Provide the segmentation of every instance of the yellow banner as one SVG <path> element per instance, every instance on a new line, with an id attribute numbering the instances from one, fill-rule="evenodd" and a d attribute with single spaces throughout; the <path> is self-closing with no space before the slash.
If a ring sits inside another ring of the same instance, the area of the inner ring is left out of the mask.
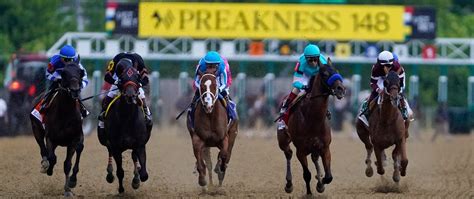
<path id="1" fill-rule="evenodd" d="M 369 41 L 386 40 L 403 41 L 407 32 L 403 22 L 404 6 L 389 6 L 329 5 L 283 4 L 199 3 L 172 3 L 142 2 L 139 6 L 139 37 L 182 37 L 187 36 L 195 38 L 221 38 L 225 39 L 242 38 L 261 39 L 274 38 L 279 39 L 344 40 L 364 40 Z"/>

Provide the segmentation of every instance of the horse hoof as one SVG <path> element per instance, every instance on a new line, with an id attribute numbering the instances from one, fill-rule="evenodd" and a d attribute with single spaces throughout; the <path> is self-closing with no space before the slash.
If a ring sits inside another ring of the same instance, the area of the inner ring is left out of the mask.
<path id="1" fill-rule="evenodd" d="M 110 174 L 107 174 L 106 179 L 107 182 L 109 183 L 113 183 L 114 179 L 114 177 L 112 173 L 108 173 Z"/>
<path id="2" fill-rule="evenodd" d="M 406 169 L 402 169 L 400 174 L 402 175 L 400 176 L 406 176 Z"/>
<path id="3" fill-rule="evenodd" d="M 119 187 L 119 191 L 118 189 L 119 193 L 124 193 L 124 188 L 123 187 Z"/>
<path id="4" fill-rule="evenodd" d="M 292 182 L 287 182 L 286 186 L 285 187 L 285 192 L 288 193 L 292 193 L 293 189 L 293 185 Z"/>
<path id="5" fill-rule="evenodd" d="M 373 175 L 373 171 L 372 167 L 368 167 L 368 169 L 367 167 L 365 173 L 367 177 L 372 177 Z"/>
<path id="6" fill-rule="evenodd" d="M 384 175 L 385 172 L 383 168 L 377 168 L 377 173 L 380 175 Z"/>
<path id="7" fill-rule="evenodd" d="M 206 186 L 207 184 L 207 183 L 204 177 L 201 178 L 200 176 L 198 182 L 200 186 Z"/>
<path id="8" fill-rule="evenodd" d="M 49 168 L 48 168 L 47 172 L 46 172 L 48 176 L 52 176 L 53 172 L 53 170 Z"/>
<path id="9" fill-rule="evenodd" d="M 393 177 L 393 181 L 397 183 L 400 181 L 400 176 L 398 175 L 394 175 Z"/>
<path id="10" fill-rule="evenodd" d="M 42 160 L 41 163 L 41 168 L 40 173 L 46 173 L 49 167 L 49 161 L 47 160 Z"/>
<path id="11" fill-rule="evenodd" d="M 71 188 L 75 188 L 77 184 L 77 179 L 72 177 L 68 180 L 68 187 Z"/>
<path id="12" fill-rule="evenodd" d="M 323 184 L 330 184 L 332 182 L 333 178 L 332 176 L 328 177 L 324 177 L 322 181 Z"/>
<path id="13" fill-rule="evenodd" d="M 136 178 L 135 177 L 132 181 L 132 188 L 134 189 L 138 189 L 140 185 L 140 179 Z"/>
<path id="14" fill-rule="evenodd" d="M 145 174 L 141 175 L 140 174 L 140 178 L 141 182 L 143 182 L 147 181 L 149 176 L 148 175 L 146 172 Z"/>
<path id="15" fill-rule="evenodd" d="M 73 195 L 74 194 L 70 191 L 68 191 L 64 193 L 64 197 L 72 197 Z"/>
<path id="16" fill-rule="evenodd" d="M 325 189 L 324 184 L 319 182 L 318 181 L 316 188 L 316 189 L 318 192 L 319 193 L 323 193 Z"/>

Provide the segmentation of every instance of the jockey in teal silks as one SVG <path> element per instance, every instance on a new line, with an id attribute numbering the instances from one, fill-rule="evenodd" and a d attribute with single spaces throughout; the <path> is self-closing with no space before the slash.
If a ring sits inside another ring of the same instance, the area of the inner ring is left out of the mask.
<path id="1" fill-rule="evenodd" d="M 288 97 L 284 101 L 280 110 L 280 114 L 283 115 L 278 122 L 278 130 L 281 130 L 287 128 L 287 124 L 289 117 L 289 111 L 287 111 L 288 107 L 291 103 L 299 94 L 303 95 L 309 87 L 309 80 L 319 72 L 319 64 L 327 64 L 327 60 L 325 56 L 321 54 L 318 46 L 313 44 L 308 44 L 304 50 L 304 54 L 300 56 L 299 60 L 296 64 L 294 71 L 295 70 L 293 77 L 293 88 Z"/>

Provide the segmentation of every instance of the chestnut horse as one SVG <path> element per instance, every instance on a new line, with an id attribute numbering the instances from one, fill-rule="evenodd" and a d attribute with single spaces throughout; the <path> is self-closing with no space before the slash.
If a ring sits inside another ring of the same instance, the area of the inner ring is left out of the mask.
<path id="1" fill-rule="evenodd" d="M 379 95 L 377 99 L 377 106 L 371 111 L 371 115 L 369 118 L 369 128 L 361 121 L 357 119 L 356 126 L 357 132 L 367 151 L 367 156 L 365 162 L 367 166 L 366 171 L 366 176 L 370 178 L 373 174 L 373 170 L 371 166 L 371 155 L 374 150 L 376 158 L 377 173 L 381 175 L 385 173 L 383 166 L 385 159 L 385 155 L 384 150 L 390 146 L 395 145 L 395 148 L 392 153 L 392 157 L 394 161 L 394 168 L 393 179 L 396 183 L 400 181 L 400 175 L 405 177 L 408 161 L 406 151 L 406 146 L 407 130 L 408 126 L 404 120 L 398 107 L 401 99 L 400 93 L 400 81 L 396 72 L 390 71 L 384 80 L 384 92 Z"/>
<path id="2" fill-rule="evenodd" d="M 200 186 L 206 186 L 207 182 L 205 178 L 206 172 L 205 168 L 207 167 L 209 171 L 209 179 L 212 184 L 210 154 L 209 147 L 216 147 L 220 150 L 216 166 L 214 171 L 218 174 L 219 184 L 221 186 L 225 175 L 226 169 L 231 157 L 232 150 L 238 129 L 238 120 L 234 120 L 229 122 L 226 107 L 219 101 L 219 97 L 218 87 L 215 74 L 202 74 L 201 76 L 199 88 L 200 97 L 193 112 L 188 113 L 187 122 L 187 127 L 192 139 L 193 151 L 197 161 L 196 163 L 196 167 L 199 174 L 198 182 Z M 191 117 L 191 115 L 195 118 L 193 123 Z"/>
<path id="3" fill-rule="evenodd" d="M 301 101 L 290 108 L 291 113 L 288 124 L 288 129 L 279 130 L 277 136 L 280 149 L 284 152 L 287 161 L 286 178 L 287 182 L 285 188 L 286 193 L 291 193 L 293 189 L 291 169 L 291 165 L 292 151 L 289 144 L 292 142 L 296 148 L 297 157 L 303 168 L 303 175 L 306 185 L 307 194 L 312 194 L 310 186 L 311 174 L 308 168 L 307 155 L 311 154 L 312 161 L 315 165 L 317 172 L 316 177 L 318 181 L 317 186 L 317 191 L 321 194 L 324 190 L 324 184 L 329 184 L 332 180 L 331 168 L 330 164 L 331 160 L 330 148 L 331 138 L 331 130 L 326 115 L 328 108 L 328 99 L 329 95 L 333 95 L 340 99 L 344 98 L 345 92 L 345 88 L 342 83 L 342 78 L 332 66 L 330 59 L 328 59 L 328 64 L 320 65 L 319 73 L 310 80 L 311 89 Z M 322 174 L 318 161 L 321 156 L 325 172 L 325 176 L 321 180 Z"/>
<path id="4" fill-rule="evenodd" d="M 46 173 L 50 177 L 53 173 L 53 169 L 57 161 L 55 150 L 58 146 L 67 147 L 66 159 L 64 162 L 64 173 L 65 175 L 64 196 L 72 196 L 71 188 L 75 187 L 77 183 L 77 175 L 79 168 L 80 157 L 84 147 L 84 137 L 82 127 L 82 120 L 79 106 L 81 81 L 84 73 L 77 64 L 72 63 L 65 66 L 62 70 L 59 85 L 57 89 L 51 91 L 53 96 L 49 103 L 43 119 L 43 123 L 37 119 L 34 115 L 30 114 L 31 123 L 34 136 L 40 148 L 40 152 L 42 157 L 41 166 L 41 173 Z M 71 159 L 76 152 L 76 160 L 73 169 L 73 174 L 69 176 L 72 164 Z M 35 101 L 42 99 L 41 95 Z"/>

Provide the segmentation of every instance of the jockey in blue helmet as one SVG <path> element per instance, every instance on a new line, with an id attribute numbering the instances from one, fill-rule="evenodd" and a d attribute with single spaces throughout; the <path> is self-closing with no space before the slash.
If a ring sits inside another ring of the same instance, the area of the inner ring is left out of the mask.
<path id="1" fill-rule="evenodd" d="M 196 88 L 195 94 L 192 101 L 191 110 L 193 109 L 196 103 L 199 98 L 199 90 L 198 90 L 200 83 L 201 73 L 208 73 L 215 74 L 217 79 L 219 93 L 226 101 L 226 103 L 232 106 L 228 106 L 229 115 L 231 119 L 235 119 L 236 115 L 234 108 L 235 104 L 230 100 L 229 95 L 229 87 L 230 81 L 228 81 L 228 76 L 226 68 L 226 63 L 219 53 L 215 51 L 209 51 L 204 57 L 199 60 L 195 75 L 194 87 Z"/>
<path id="2" fill-rule="evenodd" d="M 284 101 L 281 107 L 280 112 L 283 116 L 278 122 L 278 129 L 281 130 L 287 128 L 287 124 L 289 117 L 287 109 L 291 103 L 300 93 L 302 94 L 306 93 L 306 89 L 308 89 L 310 85 L 308 85 L 310 79 L 318 73 L 320 64 L 327 64 L 326 56 L 322 55 L 318 46 L 313 44 L 310 44 L 305 47 L 303 55 L 300 56 L 298 61 L 294 69 L 295 71 L 293 75 L 293 88 L 288 97 Z"/>
<path id="3" fill-rule="evenodd" d="M 70 45 L 64 45 L 60 50 L 59 54 L 54 55 L 51 57 L 45 74 L 47 78 L 51 83 L 45 95 L 45 99 L 39 112 L 45 112 L 45 106 L 51 98 L 53 91 L 59 87 L 59 82 L 61 79 L 61 73 L 66 64 L 74 62 L 77 63 L 81 70 L 83 70 L 84 74 L 82 78 L 81 89 L 85 88 L 88 85 L 87 72 L 84 68 L 80 62 L 80 58 L 75 49 Z M 81 102 L 81 113 L 83 117 L 86 117 L 89 113 Z"/>

